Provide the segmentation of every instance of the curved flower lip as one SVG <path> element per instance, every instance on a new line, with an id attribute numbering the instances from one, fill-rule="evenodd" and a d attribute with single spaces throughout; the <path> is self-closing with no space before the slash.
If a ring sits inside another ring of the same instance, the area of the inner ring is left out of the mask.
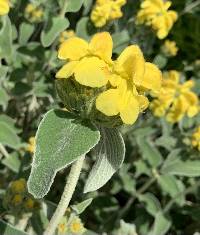
<path id="1" fill-rule="evenodd" d="M 140 49 L 137 45 L 130 45 L 132 46 L 128 46 L 121 54 L 116 61 L 115 66 L 116 71 L 123 76 L 129 78 L 133 79 L 134 83 L 140 83 L 143 77 L 144 73 L 144 68 L 145 62 L 142 51 Z"/>
<path id="2" fill-rule="evenodd" d="M 9 1 L 7 0 L 1 0 L 0 3 L 0 15 L 4 15 L 8 14 L 9 10 L 10 10 Z"/>
<path id="3" fill-rule="evenodd" d="M 124 50 L 115 62 L 114 67 L 114 69 L 118 75 L 125 79 L 130 79 L 136 86 L 141 87 L 147 90 L 152 90 L 153 92 L 157 92 L 161 89 L 162 75 L 160 71 L 157 67 L 157 66 L 145 61 L 143 54 L 139 47 L 136 45 L 131 45 Z M 112 85 L 112 80 L 111 83 Z"/>
<path id="4" fill-rule="evenodd" d="M 78 37 L 69 38 L 69 39 L 62 43 L 59 49 L 58 54 L 58 58 L 63 60 L 67 60 L 67 59 L 71 61 L 74 60 L 79 60 L 87 56 L 96 56 L 105 61 L 109 63 L 112 63 L 111 56 L 112 58 L 112 53 L 113 43 L 112 39 L 109 33 L 105 32 L 101 32 L 103 33 L 98 33 L 94 35 L 89 43 L 82 39 Z"/>
<path id="5" fill-rule="evenodd" d="M 133 94 L 131 90 L 127 87 L 127 81 L 122 79 L 122 83 L 118 87 L 114 89 L 110 89 L 102 93 L 97 97 L 96 101 L 96 105 L 97 109 L 103 113 L 108 116 L 120 115 L 120 116 L 122 120 L 125 124 L 133 124 L 137 119 L 140 111 L 139 104 L 138 100 L 137 99 Z"/>
<path id="6" fill-rule="evenodd" d="M 84 40 L 80 38 L 76 37 L 71 38 L 62 43 L 59 49 L 58 54 L 58 58 L 64 60 L 70 61 L 60 69 L 56 74 L 56 78 L 67 78 L 73 75 L 76 81 L 83 85 L 91 87 L 101 87 L 107 84 L 108 78 L 109 65 L 112 64 L 112 52 L 113 44 L 112 39 L 109 33 L 105 32 L 101 33 L 98 33 L 94 35 L 89 43 Z"/>

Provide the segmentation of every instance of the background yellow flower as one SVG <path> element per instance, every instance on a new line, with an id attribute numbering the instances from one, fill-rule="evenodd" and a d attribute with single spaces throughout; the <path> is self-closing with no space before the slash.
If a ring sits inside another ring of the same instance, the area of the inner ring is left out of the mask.
<path id="1" fill-rule="evenodd" d="M 0 16 L 3 15 L 9 14 L 8 13 L 10 9 L 9 2 L 9 0 L 1 0 L 0 3 Z"/>

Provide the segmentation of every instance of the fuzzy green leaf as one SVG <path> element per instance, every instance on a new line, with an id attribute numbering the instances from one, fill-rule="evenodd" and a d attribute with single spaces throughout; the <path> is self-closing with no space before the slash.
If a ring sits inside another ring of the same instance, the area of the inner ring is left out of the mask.
<path id="1" fill-rule="evenodd" d="M 103 128 L 100 129 L 101 134 L 101 138 L 99 144 L 95 147 L 94 151 L 94 155 L 96 155 L 97 159 L 89 175 L 84 188 L 84 193 L 94 191 L 102 187 L 112 176 L 121 166 L 124 160 L 125 152 L 125 147 L 123 139 L 120 133 L 117 129 Z"/>
<path id="2" fill-rule="evenodd" d="M 1 143 L 12 148 L 18 149 L 16 148 L 18 148 L 20 144 L 20 140 L 16 133 L 15 134 L 15 130 L 14 130 L 4 122 L 0 122 L 0 143 Z"/>
<path id="3" fill-rule="evenodd" d="M 190 160 L 184 161 L 177 159 L 178 160 L 174 161 L 170 164 L 169 163 L 163 167 L 162 168 L 161 170 L 163 174 L 167 174 L 176 175 L 192 177 L 199 177 L 200 175 L 200 161 L 198 160 L 193 160 L 195 161 Z"/>
<path id="4" fill-rule="evenodd" d="M 156 215 L 152 230 L 152 232 L 148 235 L 165 235 L 168 230 L 169 230 L 171 223 L 167 217 L 166 219 L 166 217 L 162 212 L 158 212 Z"/>
<path id="5" fill-rule="evenodd" d="M 3 159 L 2 161 L 2 165 L 3 164 L 13 171 L 13 172 L 18 173 L 20 168 L 21 163 L 19 158 L 16 152 L 13 152 L 13 153 L 8 156 L 8 157 Z"/>
<path id="6" fill-rule="evenodd" d="M 83 4 L 84 0 L 68 0 L 68 4 L 66 10 L 66 12 L 75 12 L 79 11 L 81 7 Z"/>
<path id="7" fill-rule="evenodd" d="M 6 17 L 3 17 L 3 25 L 0 32 L 0 58 L 3 57 L 9 60 L 11 59 L 12 51 L 12 28 L 10 20 L 8 16 L 4 16 Z"/>
<path id="8" fill-rule="evenodd" d="M 165 192 L 171 196 L 172 198 L 176 198 L 176 202 L 181 205 L 185 204 L 184 203 L 184 194 L 182 192 L 184 191 L 184 187 L 183 183 L 175 178 L 174 176 L 170 175 L 160 175 L 158 178 L 158 183 L 160 186 L 163 192 Z"/>
<path id="9" fill-rule="evenodd" d="M 0 107 L 2 104 L 3 108 L 6 108 L 9 98 L 9 96 L 4 89 L 0 87 Z"/>
<path id="10" fill-rule="evenodd" d="M 137 138 L 137 142 L 139 146 L 141 154 L 142 154 L 143 159 L 147 160 L 152 167 L 156 167 L 160 165 L 163 159 L 161 154 L 155 146 L 149 140 L 144 138 L 145 137 Z"/>
<path id="11" fill-rule="evenodd" d="M 29 235 L 25 232 L 21 231 L 17 229 L 13 226 L 7 223 L 0 219 L 0 232 L 1 232 L 0 234 L 3 235 Z"/>
<path id="12" fill-rule="evenodd" d="M 42 31 L 41 36 L 41 41 L 43 46 L 46 47 L 50 46 L 59 34 L 67 28 L 68 28 L 69 24 L 69 23 L 68 19 L 59 17 L 53 17 L 48 23 L 46 28 Z"/>
<path id="13" fill-rule="evenodd" d="M 20 26 L 19 31 L 19 44 L 23 45 L 26 44 L 32 34 L 34 30 L 34 25 L 23 22 L 22 23 Z"/>
<path id="14" fill-rule="evenodd" d="M 94 198 L 90 198 L 88 199 L 87 199 L 83 201 L 82 202 L 75 205 L 73 205 L 71 206 L 74 211 L 78 214 L 81 214 L 91 203 L 93 199 Z"/>
<path id="15" fill-rule="evenodd" d="M 82 155 L 87 153 L 92 148 L 96 145 L 100 138 L 100 134 L 96 127 L 95 127 L 88 121 L 84 121 L 80 120 L 69 113 L 65 111 L 59 110 L 51 110 L 46 113 L 38 128 L 36 136 L 36 148 L 35 150 L 31 173 L 28 182 L 28 186 L 29 192 L 37 198 L 41 198 L 45 196 L 48 192 L 53 181 L 57 171 L 64 168 L 76 160 Z"/>
<path id="16" fill-rule="evenodd" d="M 145 193 L 147 194 L 140 195 L 139 198 L 140 201 L 145 203 L 146 205 L 145 207 L 148 212 L 153 216 L 154 216 L 158 213 L 157 212 L 161 210 L 161 206 L 159 201 L 154 195 L 150 193 Z"/>

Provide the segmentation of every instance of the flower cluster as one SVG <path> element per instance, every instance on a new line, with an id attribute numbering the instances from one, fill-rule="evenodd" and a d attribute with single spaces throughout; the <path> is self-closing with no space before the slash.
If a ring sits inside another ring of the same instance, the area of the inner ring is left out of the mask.
<path id="1" fill-rule="evenodd" d="M 192 136 L 192 141 L 191 142 L 193 147 L 198 149 L 199 152 L 200 150 L 200 126 L 197 128 L 196 129 L 193 133 Z"/>
<path id="2" fill-rule="evenodd" d="M 177 48 L 176 43 L 175 41 L 165 40 L 163 47 L 162 45 L 162 50 L 165 55 L 169 57 L 176 56 L 178 51 L 178 46 Z"/>
<path id="3" fill-rule="evenodd" d="M 160 90 L 162 77 L 159 69 L 154 65 L 148 62 L 145 62 L 142 51 L 140 49 L 137 45 L 132 45 L 127 47 L 116 60 L 112 61 L 112 51 L 113 43 L 110 34 L 105 32 L 95 34 L 89 43 L 80 38 L 76 37 L 71 38 L 62 43 L 58 52 L 58 58 L 66 61 L 67 63 L 58 71 L 56 75 L 58 82 L 61 81 L 61 84 L 58 88 L 58 93 L 66 107 L 70 111 L 76 111 L 81 112 L 76 107 L 72 107 L 79 94 L 79 98 L 82 90 L 85 86 L 84 94 L 81 97 L 80 107 L 83 108 L 83 101 L 84 97 L 90 99 L 87 111 L 87 116 L 93 108 L 93 104 L 98 111 L 108 117 L 119 117 L 124 124 L 133 124 L 138 117 L 139 113 L 144 111 L 148 106 L 149 102 L 145 94 L 146 91 L 152 91 L 157 92 Z M 81 85 L 81 87 L 77 93 L 77 87 L 68 89 L 69 84 L 65 85 L 65 81 L 70 80 Z M 73 100 L 68 102 L 69 97 L 73 95 Z"/>
<path id="4" fill-rule="evenodd" d="M 75 36 L 75 34 L 74 30 L 67 30 L 63 31 L 60 35 L 59 40 L 60 43 L 62 43 L 66 40 L 70 38 Z"/>
<path id="5" fill-rule="evenodd" d="M 61 221 L 58 225 L 57 227 L 58 233 L 58 235 L 62 235 L 68 233 L 66 234 L 76 235 L 80 235 L 84 233 L 85 231 L 84 225 L 83 224 L 80 218 L 73 213 L 67 213 L 69 214 L 68 216 L 64 216 Z"/>
<path id="6" fill-rule="evenodd" d="M 106 25 L 107 22 L 117 19 L 123 16 L 123 14 L 121 10 L 121 8 L 126 2 L 126 0 L 96 0 L 96 3 L 92 11 L 91 15 L 91 19 L 95 26 L 97 27 L 101 27 L 105 25 Z"/>
<path id="7" fill-rule="evenodd" d="M 175 21 L 177 20 L 178 16 L 176 12 L 172 10 L 167 10 L 169 9 L 171 5 L 171 1 L 157 0 L 144 0 L 141 4 L 141 8 L 137 15 L 137 22 L 140 24 L 145 24 L 150 26 L 156 31 L 158 39 L 162 39 L 166 37 L 171 29 Z"/>
<path id="8" fill-rule="evenodd" d="M 30 212 L 34 210 L 39 208 L 39 205 L 37 201 L 28 193 L 27 188 L 27 183 L 25 179 L 24 178 L 20 178 L 20 179 L 13 181 L 9 186 L 6 192 L 3 202 L 5 208 L 8 209 L 13 212 L 13 213 L 19 215 L 17 216 L 24 214 L 22 213 Z"/>
<path id="9" fill-rule="evenodd" d="M 10 8 L 9 1 L 10 0 L 0 0 L 0 16 L 8 14 Z"/>
<path id="10" fill-rule="evenodd" d="M 192 93 L 191 89 L 194 85 L 194 81 L 190 80 L 183 83 L 180 83 L 180 74 L 176 71 L 172 70 L 165 74 L 164 75 L 163 84 L 160 93 L 156 97 L 151 103 L 150 107 L 152 110 L 155 116 L 161 117 L 162 116 L 166 116 L 167 121 L 172 122 L 170 123 L 175 123 L 179 121 L 186 115 L 189 117 L 192 117 L 196 115 L 199 111 L 199 104 L 197 95 L 193 92 Z"/>
<path id="11" fill-rule="evenodd" d="M 27 144 L 26 150 L 31 153 L 34 153 L 35 147 L 35 137 L 30 137 L 28 141 L 28 146 Z"/>
<path id="12" fill-rule="evenodd" d="M 31 3 L 30 3 L 26 6 L 25 11 L 25 16 L 30 22 L 35 23 L 41 22 L 43 18 L 44 14 L 44 13 L 43 9 Z"/>

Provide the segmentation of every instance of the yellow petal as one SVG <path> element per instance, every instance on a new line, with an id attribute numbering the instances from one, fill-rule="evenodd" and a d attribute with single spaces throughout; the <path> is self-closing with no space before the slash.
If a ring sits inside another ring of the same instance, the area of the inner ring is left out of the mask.
<path id="1" fill-rule="evenodd" d="M 101 32 L 103 33 L 98 33 L 94 35 L 90 42 L 89 47 L 92 54 L 99 56 L 99 57 L 107 62 L 111 62 L 112 53 L 113 43 L 112 39 L 109 33 L 105 32 Z"/>
<path id="2" fill-rule="evenodd" d="M 186 90 L 188 90 L 192 88 L 193 86 L 194 88 L 195 82 L 193 80 L 190 80 L 186 81 L 186 82 L 182 84 L 182 88 Z"/>
<path id="3" fill-rule="evenodd" d="M 137 97 L 139 104 L 140 108 L 140 112 L 144 111 L 149 105 L 149 101 L 148 98 L 142 95 L 138 95 Z"/>
<path id="4" fill-rule="evenodd" d="M 113 116 L 118 114 L 119 112 L 118 104 L 119 94 L 117 89 L 110 89 L 102 93 L 97 97 L 96 102 L 96 108 L 103 113 L 108 116 Z"/>
<path id="5" fill-rule="evenodd" d="M 70 62 L 64 65 L 56 74 L 56 78 L 67 78 L 71 76 L 72 76 L 72 75 L 74 72 L 74 70 L 76 66 L 79 62 L 77 61 L 74 61 Z"/>
<path id="6" fill-rule="evenodd" d="M 85 56 L 88 52 L 88 43 L 82 39 L 77 37 L 72 37 L 62 43 L 58 51 L 58 58 L 61 59 L 79 60 L 81 57 Z"/>
<path id="7" fill-rule="evenodd" d="M 108 77 L 106 71 L 107 65 L 104 61 L 99 59 L 96 57 L 92 57 L 86 58 L 88 57 L 84 58 L 83 58 L 75 69 L 74 73 L 76 81 L 78 81 L 80 84 L 91 87 L 101 87 L 107 84 L 108 80 Z"/>
<path id="8" fill-rule="evenodd" d="M 193 106 L 189 107 L 189 108 L 187 112 L 188 117 L 192 118 L 193 116 L 194 118 L 195 114 L 196 116 L 199 111 L 199 107 L 197 106 Z"/>
<path id="9" fill-rule="evenodd" d="M 108 77 L 108 79 L 110 83 L 113 87 L 119 86 L 120 83 L 122 79 L 119 75 L 115 74 L 110 74 Z"/>
<path id="10" fill-rule="evenodd" d="M 130 78 L 133 78 L 134 83 L 140 83 L 143 77 L 144 73 L 145 65 L 145 61 L 142 52 L 138 46 L 134 45 L 127 47 L 121 54 L 118 58 L 117 60 L 117 64 L 119 67 L 122 66 Z"/>
<path id="11" fill-rule="evenodd" d="M 130 124 L 130 125 L 134 123 L 137 119 L 139 114 L 139 104 L 137 100 L 133 95 L 129 100 L 129 101 L 126 106 L 123 110 L 120 110 L 120 116 L 122 120 L 125 124 Z"/>
<path id="12" fill-rule="evenodd" d="M 0 15 L 4 15 L 8 14 L 9 10 L 10 6 L 9 8 L 9 1 L 7 0 L 0 0 Z"/>
<path id="13" fill-rule="evenodd" d="M 151 63 L 146 62 L 145 65 L 145 72 L 143 80 L 142 80 L 140 85 L 145 88 L 148 89 L 152 90 L 153 92 L 157 92 L 161 89 L 162 77 L 161 71 L 157 68 L 157 66 Z"/>

